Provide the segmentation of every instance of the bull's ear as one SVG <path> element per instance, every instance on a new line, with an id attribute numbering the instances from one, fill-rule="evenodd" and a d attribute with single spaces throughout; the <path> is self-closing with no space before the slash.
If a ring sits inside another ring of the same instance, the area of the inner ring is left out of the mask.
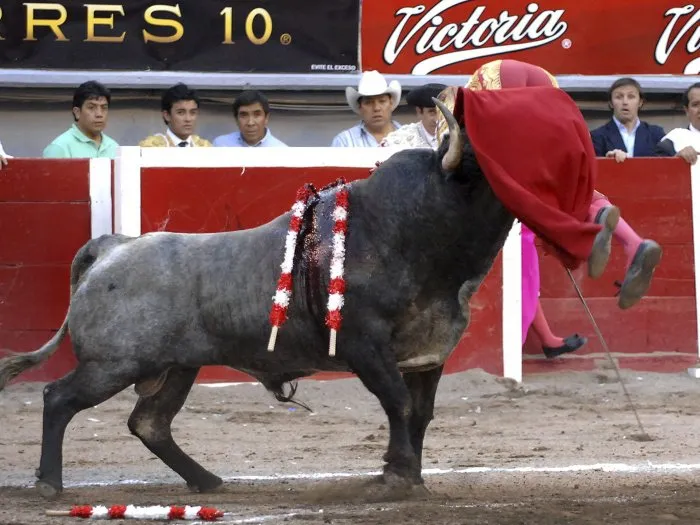
<path id="1" fill-rule="evenodd" d="M 447 150 L 442 158 L 442 170 L 449 173 L 456 171 L 459 167 L 462 156 L 462 150 L 464 146 L 459 126 L 452 112 L 438 99 L 432 98 L 438 108 L 447 122 L 449 131 L 449 145 Z"/>

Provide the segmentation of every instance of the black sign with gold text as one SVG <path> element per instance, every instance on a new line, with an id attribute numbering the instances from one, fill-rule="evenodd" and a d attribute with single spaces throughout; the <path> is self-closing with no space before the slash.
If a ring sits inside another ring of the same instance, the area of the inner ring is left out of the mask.
<path id="1" fill-rule="evenodd" d="M 80 0 L 34 1 L 0 0 L 0 68 L 75 70 L 173 71 L 271 73 L 322 73 L 355 71 L 358 65 L 359 0 Z"/>

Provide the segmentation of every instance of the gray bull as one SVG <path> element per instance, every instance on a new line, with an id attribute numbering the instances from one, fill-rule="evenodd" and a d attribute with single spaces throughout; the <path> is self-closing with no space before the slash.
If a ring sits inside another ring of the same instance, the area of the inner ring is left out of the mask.
<path id="1" fill-rule="evenodd" d="M 208 234 L 151 233 L 136 238 L 114 235 L 92 240 L 80 249 L 72 263 L 70 309 L 58 333 L 37 352 L 13 355 L 0 362 L 0 389 L 14 376 L 51 356 L 69 329 L 78 365 L 72 372 L 44 388 L 43 436 L 37 487 L 42 496 L 53 497 L 62 490 L 62 445 L 66 426 L 76 413 L 103 402 L 133 384 L 140 397 L 128 421 L 129 430 L 194 490 L 209 491 L 223 483 L 179 448 L 171 436 L 171 422 L 183 405 L 201 366 L 225 365 L 256 377 L 267 389 L 281 396 L 284 384 L 319 371 L 350 371 L 379 399 L 388 418 L 390 434 L 382 481 L 403 486 L 422 483 L 421 464 L 424 434 L 433 415 L 434 399 L 444 364 L 469 322 L 469 300 L 489 271 L 509 232 L 513 218 L 496 198 L 479 167 L 469 143 L 448 109 L 439 104 L 450 124 L 450 139 L 438 150 L 407 150 L 394 154 L 368 178 L 349 184 L 349 212 L 345 272 L 347 286 L 335 357 L 328 356 L 329 333 L 325 323 L 334 191 L 323 191 L 306 222 L 313 227 L 299 243 L 288 321 L 280 328 L 274 353 L 266 350 L 271 327 L 268 320 L 290 217 L 288 213 L 260 227 L 242 231 Z"/>

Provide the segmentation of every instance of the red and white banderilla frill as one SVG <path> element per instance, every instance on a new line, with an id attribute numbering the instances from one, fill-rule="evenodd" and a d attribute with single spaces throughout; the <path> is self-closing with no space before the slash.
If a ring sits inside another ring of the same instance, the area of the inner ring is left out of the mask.
<path id="1" fill-rule="evenodd" d="M 330 329 L 329 355 L 334 356 L 336 352 L 337 333 L 342 323 L 341 310 L 344 304 L 345 282 L 344 276 L 345 242 L 348 229 L 348 216 L 349 194 L 343 179 L 339 179 L 335 184 L 340 186 L 335 195 L 335 205 L 333 213 L 333 225 L 332 252 L 330 266 L 329 296 L 327 306 L 328 311 L 324 322 Z M 267 350 L 273 352 L 279 327 L 287 320 L 287 313 L 292 292 L 292 276 L 295 250 L 296 251 L 298 234 L 301 228 L 304 214 L 309 204 L 310 197 L 318 194 L 312 184 L 307 184 L 297 191 L 296 201 L 292 207 L 292 215 L 285 243 L 285 250 L 280 275 L 269 318 L 272 325 L 272 329 Z"/>
<path id="2" fill-rule="evenodd" d="M 342 323 L 341 310 L 344 304 L 344 294 L 346 285 L 344 277 L 345 245 L 346 236 L 348 229 L 348 189 L 343 185 L 337 192 L 335 206 L 333 213 L 334 224 L 333 229 L 333 248 L 330 266 L 330 279 L 328 291 L 329 295 L 327 307 L 326 324 L 330 329 L 329 355 L 334 356 L 336 351 L 336 337 Z"/>
<path id="3" fill-rule="evenodd" d="M 292 276 L 294 255 L 296 250 L 297 239 L 302 223 L 303 216 L 306 210 L 310 197 L 316 193 L 312 186 L 307 184 L 297 191 L 296 200 L 291 210 L 292 214 L 287 234 L 285 240 L 285 249 L 283 261 L 281 265 L 281 274 L 278 280 L 276 292 L 273 298 L 273 306 L 269 318 L 272 325 L 272 329 L 268 345 L 268 350 L 273 352 L 279 327 L 287 320 L 287 312 L 292 291 Z"/>

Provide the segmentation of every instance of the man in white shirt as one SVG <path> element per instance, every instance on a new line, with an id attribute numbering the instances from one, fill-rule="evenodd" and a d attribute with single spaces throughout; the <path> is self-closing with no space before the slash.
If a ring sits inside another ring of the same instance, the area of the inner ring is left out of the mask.
<path id="1" fill-rule="evenodd" d="M 696 163 L 700 152 L 700 82 L 696 82 L 689 87 L 684 94 L 682 103 L 689 122 L 688 128 L 675 128 L 662 138 L 657 147 L 659 154 L 680 157 L 692 165 Z"/>
<path id="2" fill-rule="evenodd" d="M 432 99 L 437 97 L 447 86 L 443 84 L 430 83 L 410 91 L 406 97 L 407 104 L 414 107 L 419 121 L 402 126 L 385 137 L 380 146 L 404 146 L 414 148 L 428 148 L 437 149 L 437 122 L 438 116 L 436 106 Z"/>
<path id="3" fill-rule="evenodd" d="M 5 152 L 1 142 L 0 143 L 0 169 L 2 169 L 2 165 L 3 166 L 7 165 L 7 159 L 12 157 Z"/>

